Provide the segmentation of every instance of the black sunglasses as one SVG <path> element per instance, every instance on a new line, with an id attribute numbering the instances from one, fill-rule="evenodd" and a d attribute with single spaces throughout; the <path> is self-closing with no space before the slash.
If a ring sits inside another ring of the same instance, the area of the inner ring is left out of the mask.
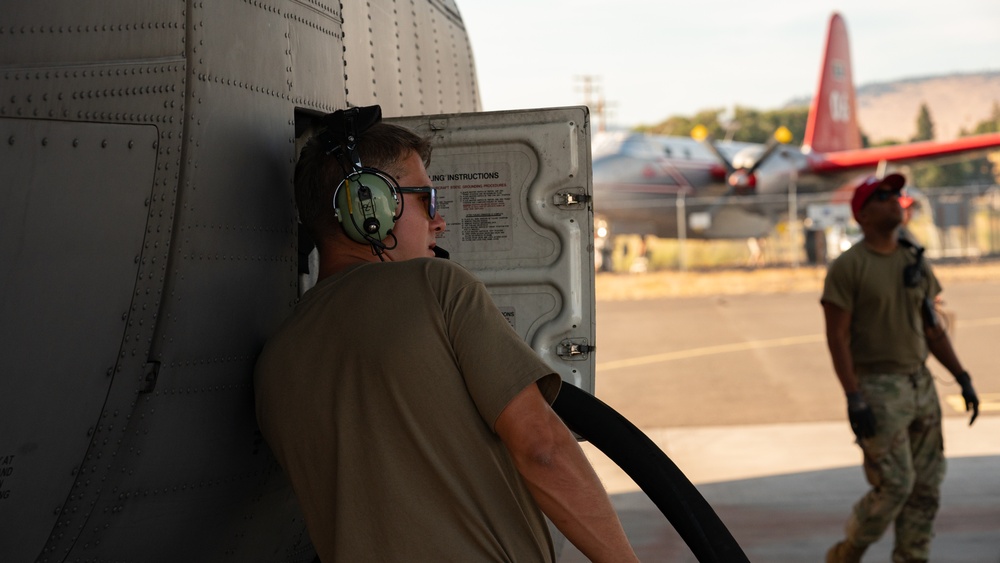
<path id="1" fill-rule="evenodd" d="M 884 202 L 894 198 L 898 199 L 901 195 L 899 191 L 887 190 L 877 190 L 872 194 L 871 198 L 880 202 Z"/>
<path id="2" fill-rule="evenodd" d="M 429 186 L 424 186 L 420 187 L 400 187 L 396 190 L 401 193 L 425 193 L 429 194 L 428 205 L 428 212 L 429 218 L 434 219 L 437 207 L 436 194 L 436 188 Z"/>

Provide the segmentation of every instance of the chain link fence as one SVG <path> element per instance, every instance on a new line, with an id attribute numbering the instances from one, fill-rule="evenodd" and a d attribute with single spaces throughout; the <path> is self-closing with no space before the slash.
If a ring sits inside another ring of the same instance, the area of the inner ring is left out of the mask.
<path id="1" fill-rule="evenodd" d="M 677 239 L 662 239 L 649 236 L 629 235 L 615 236 L 612 240 L 596 241 L 598 268 L 605 271 L 632 272 L 671 269 L 751 268 L 769 266 L 824 265 L 862 237 L 861 232 L 851 216 L 848 194 L 841 192 L 730 197 L 725 205 L 742 206 L 749 212 L 759 213 L 764 210 L 771 215 L 776 225 L 766 236 L 737 239 L 699 240 L 696 226 L 680 221 Z M 915 199 L 909 211 L 906 227 L 917 241 L 924 245 L 928 259 L 972 260 L 1000 256 L 1000 185 L 980 185 L 949 188 L 919 189 L 907 188 L 907 193 Z M 677 203 L 688 208 L 708 207 L 718 202 L 717 198 L 689 198 L 679 201 L 662 201 L 663 213 L 677 215 Z"/>

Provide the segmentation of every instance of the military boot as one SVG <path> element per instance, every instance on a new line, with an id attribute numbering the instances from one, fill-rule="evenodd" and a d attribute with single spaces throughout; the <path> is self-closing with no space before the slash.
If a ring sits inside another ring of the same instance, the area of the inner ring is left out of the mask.
<path id="1" fill-rule="evenodd" d="M 861 558 L 867 547 L 857 547 L 845 540 L 839 542 L 830 548 L 826 555 L 826 563 L 860 563 Z"/>

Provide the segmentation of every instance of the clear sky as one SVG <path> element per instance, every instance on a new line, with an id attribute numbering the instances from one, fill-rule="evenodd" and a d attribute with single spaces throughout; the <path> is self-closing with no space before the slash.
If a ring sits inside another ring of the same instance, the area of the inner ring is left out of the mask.
<path id="1" fill-rule="evenodd" d="M 656 0 L 456 0 L 470 35 L 484 111 L 583 104 L 583 75 L 595 76 L 610 109 L 608 125 L 628 126 L 657 123 L 672 115 L 691 115 L 702 109 L 745 106 L 763 110 L 777 109 L 793 98 L 810 96 L 816 87 L 828 20 L 833 11 L 839 11 L 847 23 L 855 85 L 958 72 L 1000 71 L 1000 0 L 842 0 L 761 0 L 753 3 L 730 0 L 698 0 L 679 2 Z"/>

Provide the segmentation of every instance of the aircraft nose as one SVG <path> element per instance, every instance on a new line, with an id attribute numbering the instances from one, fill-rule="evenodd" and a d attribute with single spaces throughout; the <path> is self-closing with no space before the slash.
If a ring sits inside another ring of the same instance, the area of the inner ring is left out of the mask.
<path id="1" fill-rule="evenodd" d="M 753 192 L 756 188 L 757 180 L 756 175 L 745 170 L 738 170 L 729 175 L 728 182 L 731 187 L 738 192 Z"/>

